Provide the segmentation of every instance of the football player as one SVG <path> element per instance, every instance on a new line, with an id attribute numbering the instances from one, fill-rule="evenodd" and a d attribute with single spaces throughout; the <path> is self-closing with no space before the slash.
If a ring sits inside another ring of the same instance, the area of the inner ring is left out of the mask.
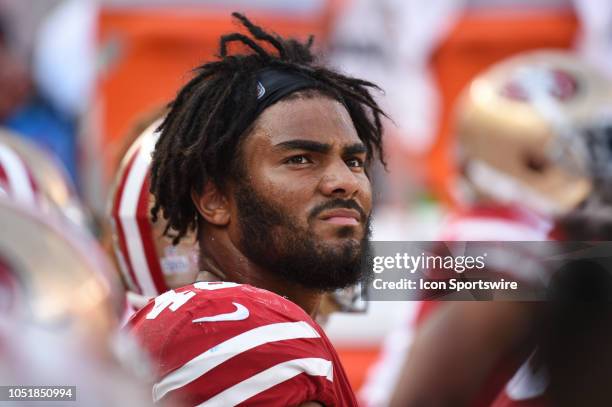
<path id="1" fill-rule="evenodd" d="M 202 282 L 166 292 L 137 312 L 130 322 L 131 329 L 157 363 L 159 377 L 153 388 L 154 400 L 206 405 L 353 405 L 357 404 L 337 355 L 320 327 L 310 318 L 317 314 L 323 293 L 355 284 L 365 274 L 372 196 L 368 165 L 376 158 L 382 159 L 381 111 L 370 94 L 371 83 L 339 74 L 317 63 L 310 50 L 312 39 L 305 43 L 268 33 L 238 13 L 233 14 L 251 34 L 234 33 L 221 37 L 219 59 L 196 68 L 196 76 L 180 90 L 162 123 L 152 159 L 150 192 L 154 195 L 153 222 L 163 218 L 166 223 L 163 233 L 177 243 L 193 232 L 198 240 L 200 271 L 212 276 L 220 282 Z M 242 52 L 230 52 L 230 46 L 239 48 Z"/>
<path id="2" fill-rule="evenodd" d="M 219 277 L 205 271 L 198 272 L 198 248 L 193 235 L 187 236 L 176 245 L 172 244 L 172 240 L 162 233 L 166 223 L 162 219 L 151 223 L 150 212 L 155 199 L 149 192 L 151 154 L 160 134 L 156 130 L 161 123 L 164 115 L 159 108 L 154 114 L 137 123 L 125 141 L 128 147 L 123 155 L 111 194 L 109 205 L 109 217 L 113 252 L 127 292 L 128 314 L 143 307 L 152 298 L 170 289 L 179 287 L 198 281 L 220 281 Z M 317 311 L 316 320 L 323 326 L 333 312 L 365 312 L 365 305 L 359 285 L 337 290 L 324 296 Z"/>
<path id="3" fill-rule="evenodd" d="M 556 219 L 580 205 L 594 192 L 594 175 L 590 165 L 594 160 L 592 143 L 603 143 L 601 132 L 596 131 L 607 119 L 612 101 L 609 84 L 596 72 L 575 55 L 558 51 L 538 51 L 523 54 L 497 64 L 476 78 L 468 87 L 459 103 L 456 128 L 460 149 L 463 195 L 470 198 L 468 204 L 451 216 L 443 230 L 440 240 L 479 241 L 543 241 L 551 238 Z M 527 340 L 538 320 L 538 312 L 534 305 L 520 302 L 424 302 L 417 318 L 414 340 L 397 377 L 391 405 L 479 405 L 490 405 L 531 350 Z M 521 377 L 509 383 L 509 393 L 516 399 L 537 397 L 541 392 L 542 374 L 526 365 L 516 373 Z M 500 253 L 494 271 L 524 280 L 523 268 L 516 266 L 517 260 L 529 257 L 507 245 L 506 253 Z M 533 268 L 537 273 L 546 273 L 545 266 L 536 262 Z"/>

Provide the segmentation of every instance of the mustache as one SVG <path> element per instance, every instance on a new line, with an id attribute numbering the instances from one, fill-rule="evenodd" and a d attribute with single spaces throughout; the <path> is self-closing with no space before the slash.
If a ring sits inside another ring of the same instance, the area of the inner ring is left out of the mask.
<path id="1" fill-rule="evenodd" d="M 346 200 L 337 198 L 330 201 L 324 203 L 314 208 L 311 212 L 309 216 L 309 220 L 315 219 L 318 216 L 324 211 L 332 209 L 354 209 L 360 214 L 361 222 L 365 222 L 368 216 L 360 205 L 356 201 L 352 200 Z"/>

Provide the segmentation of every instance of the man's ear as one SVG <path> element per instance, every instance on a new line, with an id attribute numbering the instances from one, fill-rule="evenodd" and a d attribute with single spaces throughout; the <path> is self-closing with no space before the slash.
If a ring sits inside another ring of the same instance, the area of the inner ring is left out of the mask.
<path id="1" fill-rule="evenodd" d="M 194 190 L 191 191 L 192 200 L 200 215 L 209 223 L 219 226 L 226 226 L 230 220 L 230 210 L 227 198 L 219 188 L 210 180 L 205 186 L 201 194 L 199 194 Z"/>

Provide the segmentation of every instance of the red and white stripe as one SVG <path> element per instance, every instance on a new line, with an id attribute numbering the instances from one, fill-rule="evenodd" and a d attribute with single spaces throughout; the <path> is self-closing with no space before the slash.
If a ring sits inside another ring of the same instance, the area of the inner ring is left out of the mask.
<path id="1" fill-rule="evenodd" d="M 24 162 L 15 151 L 6 145 L 0 144 L 0 189 L 14 201 L 19 204 L 23 204 L 33 206 L 37 204 L 37 197 L 39 189 L 30 171 Z"/>
<path id="2" fill-rule="evenodd" d="M 464 213 L 454 214 L 446 220 L 439 240 L 450 241 L 543 241 L 548 240 L 548 236 L 552 229 L 553 224 L 550 220 L 518 207 L 498 207 L 494 208 L 476 208 Z"/>
<path id="3" fill-rule="evenodd" d="M 324 381 L 333 382 L 333 363 L 322 355 L 307 357 L 301 357 L 297 354 L 288 359 L 261 361 L 263 365 L 270 364 L 267 368 L 247 375 L 236 383 L 231 383 L 231 375 L 222 374 L 225 379 L 221 379 L 218 372 L 233 370 L 225 365 L 229 361 L 249 360 L 254 357 L 252 352 L 257 353 L 266 346 L 301 347 L 304 340 L 320 340 L 321 336 L 311 325 L 304 321 L 274 323 L 257 327 L 230 338 L 210 348 L 193 358 L 177 369 L 169 373 L 153 386 L 153 400 L 158 401 L 171 392 L 179 390 L 201 378 L 206 381 L 207 373 L 215 369 L 215 383 L 223 389 L 199 405 L 208 407 L 236 405 L 262 394 L 273 387 L 292 380 L 299 375 L 306 375 L 310 377 L 319 377 Z"/>
<path id="4" fill-rule="evenodd" d="M 295 359 L 280 363 L 237 384 L 225 390 L 208 400 L 198 405 L 198 407 L 216 407 L 235 406 L 275 386 L 293 378 L 298 375 L 304 373 L 310 376 L 320 376 L 325 377 L 328 381 L 333 381 L 333 366 L 331 361 L 321 358 L 303 358 L 299 359 Z"/>
<path id="5" fill-rule="evenodd" d="M 296 339 L 320 338 L 318 332 L 305 321 L 269 324 L 252 329 L 229 339 L 203 352 L 166 376 L 153 386 L 153 395 L 154 401 L 158 401 L 168 393 L 187 385 L 228 360 L 259 346 L 275 342 Z M 293 365 L 293 370 L 297 372 L 302 367 L 302 371 L 295 374 L 309 371 L 320 372 L 320 362 L 311 361 Z M 241 382 L 230 388 L 225 390 L 232 394 L 236 392 L 245 395 L 241 390 Z M 259 389 L 258 393 L 274 385 L 267 386 L 261 381 L 254 380 L 260 385 L 250 387 Z M 324 375 L 331 381 L 334 379 L 330 371 Z M 291 369 L 290 365 L 285 365 L 280 370 Z M 253 393 L 244 399 L 253 397 Z M 286 380 L 294 376 L 289 376 Z"/>
<path id="6" fill-rule="evenodd" d="M 436 239 L 440 241 L 469 242 L 495 242 L 506 241 L 527 242 L 548 240 L 553 224 L 551 220 L 525 209 L 514 206 L 495 206 L 486 207 L 474 207 L 451 215 L 443 222 L 440 233 Z M 401 370 L 410 351 L 413 339 L 421 324 L 439 310 L 440 302 L 424 301 L 417 304 L 416 314 L 409 314 L 405 320 L 399 320 L 397 325 L 386 338 L 381 349 L 379 358 L 369 373 L 366 382 L 360 392 L 361 404 L 370 407 L 388 405 L 394 388 L 400 378 Z M 530 282 L 540 278 L 543 265 L 533 253 L 517 251 L 530 245 L 514 246 L 515 251 L 510 250 L 508 246 L 485 245 L 488 255 L 486 264 L 499 272 L 506 273 L 516 279 Z M 471 245 L 471 250 L 477 250 L 475 245 Z"/>
<path id="7" fill-rule="evenodd" d="M 157 380 L 152 389 L 152 399 L 173 405 L 228 406 L 233 405 L 299 405 L 307 401 L 316 400 L 322 404 L 346 407 L 357 405 L 353 392 L 335 350 L 324 333 L 299 306 L 273 293 L 250 286 L 228 283 L 196 283 L 189 286 L 179 288 L 150 302 L 130 319 L 128 327 L 152 361 Z M 237 303 L 248 310 L 248 318 L 229 318 L 228 311 L 239 313 Z"/>
<path id="8" fill-rule="evenodd" d="M 123 273 L 132 291 L 147 296 L 155 296 L 167 290 L 167 286 L 164 279 L 156 251 L 152 227 L 149 220 L 149 194 L 151 154 L 160 135 L 154 131 L 160 123 L 156 122 L 150 126 L 132 146 L 124 158 L 123 169 L 115 194 L 112 211 L 112 215 L 117 233 L 117 251 Z"/>

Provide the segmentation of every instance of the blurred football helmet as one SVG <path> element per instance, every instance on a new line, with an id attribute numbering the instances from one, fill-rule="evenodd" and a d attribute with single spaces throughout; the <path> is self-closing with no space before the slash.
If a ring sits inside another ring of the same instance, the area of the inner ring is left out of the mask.
<path id="1" fill-rule="evenodd" d="M 91 220 L 89 215 L 78 199 L 74 188 L 63 165 L 55 158 L 36 145 L 15 134 L 0 128 L 0 188 L 9 196 L 22 204 L 34 204 L 38 209 L 48 213 L 59 214 L 80 227 L 87 229 L 91 226 Z"/>
<path id="2" fill-rule="evenodd" d="M 0 224 L 4 225 L 0 237 L 0 361 L 0 383 L 26 383 L 30 385 L 48 385 L 52 383 L 78 387 L 77 405 L 113 405 L 127 399 L 129 404 L 143 405 L 144 395 L 133 373 L 119 356 L 117 348 L 121 337 L 117 335 L 118 319 L 124 308 L 124 297 L 117 277 L 110 269 L 110 264 L 95 241 L 76 227 L 36 213 L 30 207 L 21 205 L 5 198 L 0 198 Z"/>
<path id="3" fill-rule="evenodd" d="M 149 213 L 155 198 L 149 193 L 151 156 L 159 135 L 155 131 L 161 123 L 161 119 L 151 124 L 137 137 L 128 150 L 121 163 L 112 191 L 110 206 L 110 215 L 113 237 L 114 252 L 131 300 L 137 301 L 137 296 L 154 297 L 172 288 L 176 288 L 195 282 L 198 274 L 198 248 L 193 236 L 187 236 L 175 247 L 170 239 L 162 235 L 166 223 L 161 219 L 153 225 Z"/>
<path id="4" fill-rule="evenodd" d="M 462 96 L 457 107 L 456 129 L 459 145 L 460 163 L 464 179 L 478 197 L 504 203 L 517 203 L 547 215 L 563 215 L 585 200 L 593 190 L 593 179 L 610 175 L 611 163 L 612 119 L 612 87 L 602 76 L 577 56 L 568 52 L 547 50 L 524 53 L 498 63 L 474 79 Z"/>
<path id="5" fill-rule="evenodd" d="M 72 319 L 79 323 L 83 322 L 96 324 L 103 328 L 111 325 L 112 319 L 122 314 L 124 298 L 121 294 L 120 283 L 103 253 L 91 237 L 81 232 L 76 226 L 64 224 L 41 214 L 35 214 L 33 208 L 24 207 L 5 198 L 0 198 L 0 222 L 3 226 L 3 230 L 0 234 L 0 284 L 13 300 L 6 302 L 8 308 L 13 309 L 8 304 L 26 304 L 28 308 L 15 307 L 42 324 L 66 323 Z"/>

